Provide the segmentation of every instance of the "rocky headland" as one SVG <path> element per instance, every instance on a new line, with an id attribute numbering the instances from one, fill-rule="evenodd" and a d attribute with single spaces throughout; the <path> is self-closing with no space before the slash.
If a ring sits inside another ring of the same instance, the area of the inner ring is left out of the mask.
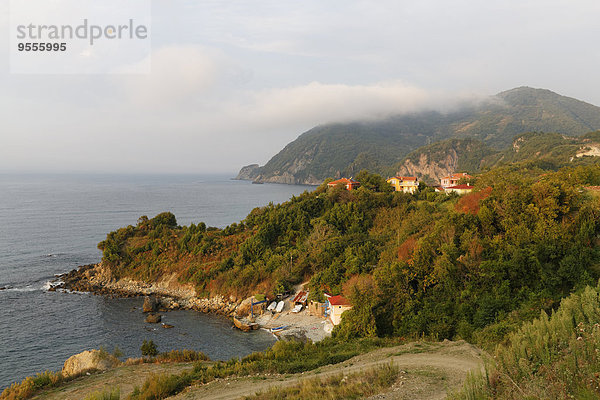
<path id="1" fill-rule="evenodd" d="M 126 278 L 116 279 L 109 269 L 100 263 L 96 264 L 85 265 L 57 277 L 50 290 L 58 290 L 62 289 L 77 292 L 87 292 L 99 295 L 115 297 L 126 297 L 153 296 L 156 300 L 156 310 L 190 309 L 205 313 L 211 313 L 229 316 L 233 316 L 242 302 L 233 297 L 227 298 L 219 295 L 209 298 L 197 297 L 193 286 L 179 283 L 174 275 L 163 278 L 157 282 L 149 283 Z"/>

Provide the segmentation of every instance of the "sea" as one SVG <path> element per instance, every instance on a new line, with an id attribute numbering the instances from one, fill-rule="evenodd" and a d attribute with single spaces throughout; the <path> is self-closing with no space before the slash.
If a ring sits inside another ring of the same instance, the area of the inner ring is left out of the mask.
<path id="1" fill-rule="evenodd" d="M 135 225 L 140 215 L 151 217 L 163 211 L 172 211 L 180 225 L 203 222 L 208 226 L 222 227 L 243 220 L 253 208 L 283 202 L 314 187 L 294 185 L 262 184 L 232 180 L 226 175 L 98 175 L 0 174 L 0 289 L 0 326 L 0 390 L 30 375 L 46 370 L 59 371 L 67 357 L 85 350 L 103 347 L 112 352 L 116 345 L 127 357 L 141 357 L 140 347 L 143 340 L 153 340 L 160 351 L 187 349 L 205 352 L 212 360 L 226 360 L 266 349 L 276 341 L 270 333 L 261 330 L 245 333 L 235 329 L 227 318 L 185 310 L 163 313 L 163 322 L 173 325 L 172 330 L 145 323 L 141 308 L 142 298 L 115 299 L 84 293 L 49 292 L 49 283 L 58 274 L 67 272 L 81 265 L 99 262 L 102 256 L 96 245 L 110 232 L 126 225 Z"/>

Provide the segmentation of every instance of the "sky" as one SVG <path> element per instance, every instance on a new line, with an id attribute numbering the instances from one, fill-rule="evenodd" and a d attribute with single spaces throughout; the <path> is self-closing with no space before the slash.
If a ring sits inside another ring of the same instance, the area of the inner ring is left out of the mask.
<path id="1" fill-rule="evenodd" d="M 0 172 L 206 173 L 236 173 L 243 164 L 264 163 L 303 132 L 319 124 L 376 118 L 426 109 L 443 109 L 456 101 L 490 95 L 519 86 L 544 88 L 600 106 L 600 23 L 600 3 L 596 0 L 413 1 L 293 0 L 228 1 L 204 0 L 152 0 L 151 49 L 151 70 L 149 74 L 42 75 L 12 74 L 9 68 L 9 0 L 0 0 L 0 71 Z"/>

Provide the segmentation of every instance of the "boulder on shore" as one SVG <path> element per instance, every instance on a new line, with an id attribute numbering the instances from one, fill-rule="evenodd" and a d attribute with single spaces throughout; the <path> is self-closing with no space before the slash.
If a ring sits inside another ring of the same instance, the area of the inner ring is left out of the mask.
<path id="1" fill-rule="evenodd" d="M 90 370 L 100 370 L 102 371 L 110 369 L 116 366 L 120 363 L 117 358 L 105 352 L 98 350 L 89 350 L 69 357 L 65 362 L 62 371 L 63 376 L 68 377 L 68 376 L 77 375 Z"/>
<path id="2" fill-rule="evenodd" d="M 155 297 L 149 296 L 145 296 L 143 306 L 143 311 L 144 313 L 157 311 L 158 307 L 158 302 Z"/>
<path id="3" fill-rule="evenodd" d="M 160 314 L 148 314 L 145 320 L 145 322 L 150 323 L 157 323 L 161 322 L 161 318 L 162 318 Z"/>

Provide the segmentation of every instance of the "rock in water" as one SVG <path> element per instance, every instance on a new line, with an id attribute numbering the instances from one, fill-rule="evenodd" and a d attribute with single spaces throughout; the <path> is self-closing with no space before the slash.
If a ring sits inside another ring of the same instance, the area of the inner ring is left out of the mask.
<path id="1" fill-rule="evenodd" d="M 102 352 L 98 350 L 89 350 L 72 356 L 65 361 L 62 371 L 63 376 L 68 376 L 77 375 L 90 370 L 99 370 L 104 371 L 119 365 L 119 360 L 113 356 L 105 352 Z"/>
<path id="2" fill-rule="evenodd" d="M 145 320 L 148 323 L 157 323 L 161 322 L 161 315 L 159 314 L 148 314 L 148 315 Z"/>
<path id="3" fill-rule="evenodd" d="M 143 307 L 143 311 L 144 313 L 157 311 L 158 306 L 158 302 L 155 298 L 150 296 L 146 296 L 144 299 Z"/>

